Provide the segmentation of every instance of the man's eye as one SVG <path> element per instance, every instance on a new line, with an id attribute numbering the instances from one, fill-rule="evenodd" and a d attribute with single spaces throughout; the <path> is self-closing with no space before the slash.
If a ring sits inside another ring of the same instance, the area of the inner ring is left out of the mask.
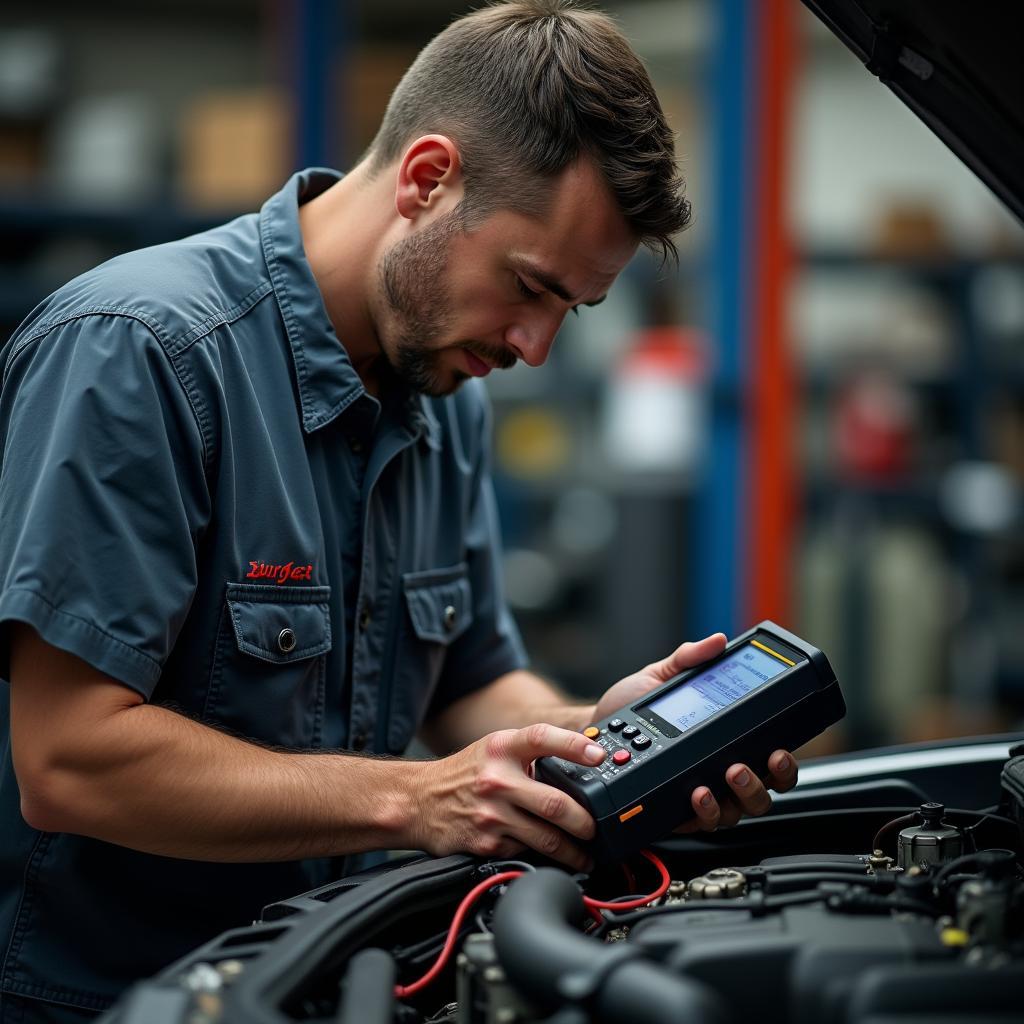
<path id="1" fill-rule="evenodd" d="M 538 298 L 542 293 L 530 289 L 518 275 L 515 275 L 516 284 L 518 289 L 523 296 L 529 298 Z"/>

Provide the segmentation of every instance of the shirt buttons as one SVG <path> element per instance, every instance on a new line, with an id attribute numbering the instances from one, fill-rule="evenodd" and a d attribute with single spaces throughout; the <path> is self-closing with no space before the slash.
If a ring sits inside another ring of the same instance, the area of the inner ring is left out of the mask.
<path id="1" fill-rule="evenodd" d="M 349 445 L 352 452 L 359 455 L 363 450 L 364 446 L 362 441 L 356 437 L 349 437 Z"/>
<path id="2" fill-rule="evenodd" d="M 277 639 L 278 650 L 286 655 L 295 649 L 297 642 L 296 636 L 294 632 L 291 628 L 286 627 L 279 632 Z"/>
<path id="3" fill-rule="evenodd" d="M 358 623 L 359 629 L 365 631 L 368 627 L 371 621 L 371 613 L 369 604 L 364 604 L 359 614 Z"/>
<path id="4" fill-rule="evenodd" d="M 443 621 L 445 630 L 450 632 L 454 627 L 456 623 L 457 614 L 454 606 L 449 605 L 445 607 L 443 614 Z"/>
<path id="5" fill-rule="evenodd" d="M 355 751 L 361 751 L 366 747 L 367 739 L 366 734 L 359 732 L 352 737 L 351 744 L 351 749 Z"/>

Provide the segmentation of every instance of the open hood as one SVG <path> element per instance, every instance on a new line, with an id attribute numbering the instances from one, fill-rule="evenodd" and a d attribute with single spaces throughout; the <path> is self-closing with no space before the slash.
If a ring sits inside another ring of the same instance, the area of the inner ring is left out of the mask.
<path id="1" fill-rule="evenodd" d="M 965 3 L 961 0 L 802 0 L 879 78 L 992 189 L 1017 217 L 1024 223 L 1024 3 Z"/>

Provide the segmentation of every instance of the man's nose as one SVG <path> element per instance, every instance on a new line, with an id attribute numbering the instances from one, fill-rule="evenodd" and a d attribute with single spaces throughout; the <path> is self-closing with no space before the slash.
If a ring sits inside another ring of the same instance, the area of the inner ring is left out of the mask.
<path id="1" fill-rule="evenodd" d="M 545 316 L 511 325 L 506 332 L 506 342 L 516 353 L 521 360 L 531 366 L 536 367 L 542 365 L 547 359 L 562 321 L 562 316 Z"/>

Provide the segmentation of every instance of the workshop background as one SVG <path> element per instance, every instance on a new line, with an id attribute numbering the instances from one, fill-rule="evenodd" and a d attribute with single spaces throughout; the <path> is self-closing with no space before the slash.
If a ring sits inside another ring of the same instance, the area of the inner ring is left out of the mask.
<path id="1" fill-rule="evenodd" d="M 794 0 L 618 0 L 606 4 L 646 60 L 674 127 L 696 222 L 679 240 L 678 273 L 641 252 L 601 307 L 568 319 L 548 364 L 488 377 L 496 412 L 495 462 L 509 594 L 537 668 L 579 695 L 591 695 L 685 639 L 721 629 L 731 635 L 768 616 L 827 651 L 846 692 L 851 715 L 814 747 L 819 752 L 1017 727 L 1024 716 L 1024 533 L 1020 530 L 1024 446 L 1024 231 L 960 162 Z M 349 166 L 371 139 L 391 89 L 423 43 L 471 4 L 440 0 L 96 0 L 6 1 L 0 9 L 0 330 L 6 338 L 37 301 L 72 276 L 121 251 L 179 237 L 257 207 L 298 166 Z"/>

